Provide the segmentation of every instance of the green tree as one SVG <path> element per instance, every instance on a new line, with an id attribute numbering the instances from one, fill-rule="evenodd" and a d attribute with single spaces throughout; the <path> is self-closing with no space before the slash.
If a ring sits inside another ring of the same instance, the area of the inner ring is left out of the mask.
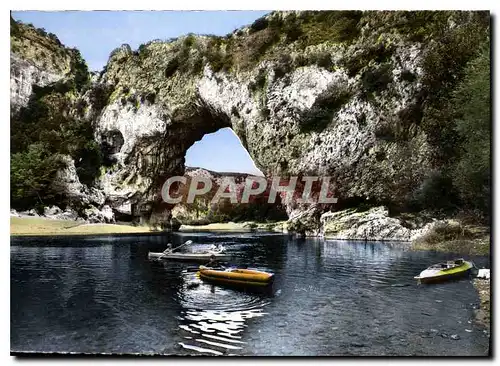
<path id="1" fill-rule="evenodd" d="M 11 202 L 13 206 L 18 207 L 27 208 L 32 207 L 34 201 L 39 205 L 43 205 L 45 203 L 42 198 L 50 198 L 50 185 L 56 172 L 60 165 L 55 157 L 49 153 L 46 145 L 42 143 L 36 143 L 29 146 L 27 150 L 20 152 L 11 155 Z"/>
<path id="2" fill-rule="evenodd" d="M 490 46 L 489 42 L 482 47 L 480 55 L 468 64 L 465 77 L 454 93 L 453 103 L 457 113 L 455 121 L 455 128 L 462 140 L 459 158 L 455 166 L 453 182 L 466 206 L 487 212 L 489 208 L 490 194 L 490 163 L 491 151 L 490 147 L 491 127 L 490 72 Z"/>

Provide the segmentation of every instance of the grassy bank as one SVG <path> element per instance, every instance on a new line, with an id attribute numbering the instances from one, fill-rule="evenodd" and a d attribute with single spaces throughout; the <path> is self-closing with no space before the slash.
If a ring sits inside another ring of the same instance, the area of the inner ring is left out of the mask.
<path id="1" fill-rule="evenodd" d="M 283 222 L 269 223 L 243 222 L 214 223 L 205 225 L 183 225 L 180 227 L 180 231 L 270 231 L 283 232 L 283 225 L 285 221 L 281 221 Z"/>
<path id="2" fill-rule="evenodd" d="M 463 225 L 458 222 L 453 222 L 448 224 L 442 224 L 437 226 L 424 236 L 412 242 L 412 250 L 432 250 L 459 254 L 464 255 L 490 255 L 490 236 L 489 227 L 469 225 Z"/>
<path id="3" fill-rule="evenodd" d="M 88 224 L 76 221 L 64 220 L 55 220 L 38 217 L 10 217 L 10 231 L 11 235 L 20 236 L 59 235 L 85 235 L 108 234 L 152 232 L 150 228 L 145 226 L 117 225 L 115 224 Z"/>

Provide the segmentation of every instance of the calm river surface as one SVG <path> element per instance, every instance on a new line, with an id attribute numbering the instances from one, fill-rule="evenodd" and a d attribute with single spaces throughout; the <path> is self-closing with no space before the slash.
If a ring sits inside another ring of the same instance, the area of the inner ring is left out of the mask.
<path id="1" fill-rule="evenodd" d="M 472 324 L 473 310 L 479 300 L 470 280 L 434 285 L 417 285 L 413 277 L 430 264 L 449 258 L 446 254 L 429 252 L 411 252 L 401 243 L 330 241 L 315 239 L 302 240 L 275 234 L 235 233 L 187 233 L 168 236 L 137 236 L 11 238 L 11 351 L 168 354 L 224 355 L 308 355 L 487 355 L 489 341 L 482 329 Z M 196 251 L 214 243 L 222 243 L 234 256 L 233 263 L 275 273 L 275 282 L 271 293 L 252 294 L 202 283 L 193 272 L 185 271 L 189 264 L 150 262 L 147 258 L 148 251 L 163 251 L 169 240 L 177 245 L 189 239 L 194 240 Z M 474 257 L 476 266 L 489 266 L 488 258 Z M 459 340 L 450 339 L 450 335 L 459 335 Z"/>

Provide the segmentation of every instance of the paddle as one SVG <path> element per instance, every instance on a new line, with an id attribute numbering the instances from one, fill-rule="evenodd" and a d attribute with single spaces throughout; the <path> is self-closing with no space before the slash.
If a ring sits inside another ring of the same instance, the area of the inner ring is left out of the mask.
<path id="1" fill-rule="evenodd" d="M 193 243 L 193 241 L 191 240 L 186 241 L 184 244 L 183 244 L 173 249 L 172 251 L 178 250 L 180 248 L 186 245 L 189 245 Z"/>
<path id="2" fill-rule="evenodd" d="M 186 245 L 189 245 L 193 243 L 193 241 L 191 240 L 186 241 L 184 244 L 182 244 L 179 246 L 175 248 L 171 249 L 170 249 L 170 253 L 172 253 L 182 247 Z M 169 248 L 167 248 L 167 250 L 162 253 L 166 254 L 168 253 L 165 253 L 169 251 Z M 170 246 L 171 246 L 171 244 L 167 244 Z"/>

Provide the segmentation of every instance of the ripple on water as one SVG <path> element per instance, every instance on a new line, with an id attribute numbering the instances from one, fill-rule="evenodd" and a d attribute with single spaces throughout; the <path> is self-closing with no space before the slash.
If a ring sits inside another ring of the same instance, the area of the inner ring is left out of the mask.
<path id="1" fill-rule="evenodd" d="M 179 328 L 184 334 L 184 340 L 178 344 L 185 349 L 196 351 L 202 354 L 206 353 L 218 355 L 225 354 L 230 351 L 242 350 L 246 343 L 241 340 L 249 319 L 265 316 L 264 308 L 269 304 L 269 300 L 261 294 L 255 294 L 227 289 L 203 283 L 193 274 L 186 274 L 186 283 L 200 281 L 199 286 L 193 289 L 181 289 L 178 294 L 180 300 L 183 306 L 179 319 Z"/>

